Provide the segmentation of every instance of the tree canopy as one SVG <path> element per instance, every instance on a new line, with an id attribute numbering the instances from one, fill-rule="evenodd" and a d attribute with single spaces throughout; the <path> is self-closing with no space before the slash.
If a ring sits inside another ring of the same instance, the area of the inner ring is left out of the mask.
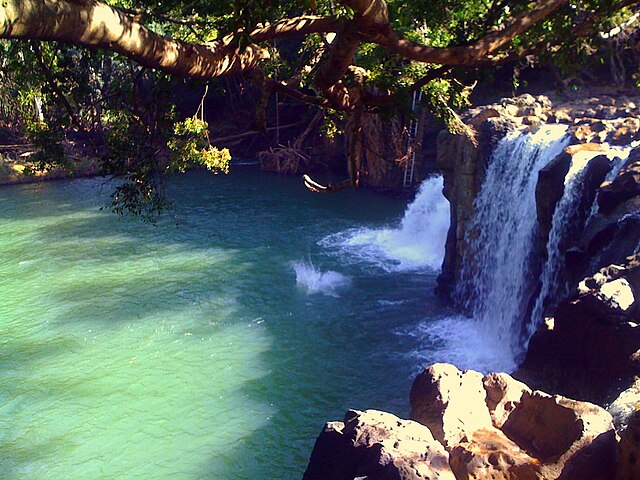
<path id="1" fill-rule="evenodd" d="M 597 32 L 608 31 L 631 16 L 637 0 L 474 0 L 470 1 L 380 0 L 174 0 L 162 2 L 144 0 L 5 0 L 0 7 L 0 38 L 12 40 L 1 47 L 4 109 L 21 108 L 29 94 L 47 95 L 64 115 L 62 122 L 87 131 L 108 125 L 106 137 L 123 152 L 133 149 L 123 162 L 113 158 L 108 162 L 113 170 L 133 177 L 132 190 L 120 192 L 124 205 L 134 205 L 141 195 L 155 196 L 148 180 L 158 167 L 146 157 L 161 143 L 170 146 L 181 160 L 171 166 L 179 170 L 185 168 L 184 158 L 204 162 L 214 170 L 224 170 L 229 154 L 210 145 L 205 118 L 179 122 L 166 95 L 168 75 L 203 81 L 236 74 L 252 81 L 263 93 L 263 100 L 256 103 L 258 110 L 274 91 L 313 106 L 353 116 L 363 109 L 385 108 L 400 104 L 413 91 L 423 90 L 429 108 L 451 126 L 455 123 L 455 109 L 465 105 L 467 91 L 459 73 L 520 60 L 576 63 L 591 51 L 592 42 L 602 41 Z M 28 126 L 36 138 L 51 143 L 56 123 L 42 118 Z M 133 109 L 116 93 L 120 91 L 142 92 L 144 83 L 152 83 L 153 103 L 138 95 Z M 147 144 L 132 147 L 121 139 L 137 128 L 144 130 Z M 40 79 L 33 78 L 35 64 Z"/>

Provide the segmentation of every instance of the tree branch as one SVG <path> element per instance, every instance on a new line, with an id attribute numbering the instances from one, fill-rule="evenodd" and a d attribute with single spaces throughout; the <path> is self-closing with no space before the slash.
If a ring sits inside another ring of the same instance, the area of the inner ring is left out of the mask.
<path id="1" fill-rule="evenodd" d="M 121 11 L 97 0 L 73 3 L 69 0 L 5 0 L 0 7 L 0 38 L 52 40 L 107 49 L 121 54 L 146 67 L 162 70 L 173 75 L 195 78 L 209 78 L 253 69 L 262 60 L 269 56 L 267 51 L 255 45 L 248 45 L 241 53 L 235 45 L 218 41 L 208 45 L 195 45 L 163 37 L 152 32 Z"/>
<path id="2" fill-rule="evenodd" d="M 376 43 L 408 59 L 422 62 L 454 66 L 473 66 L 509 42 L 516 36 L 527 30 L 535 24 L 546 18 L 557 9 L 567 4 L 569 0 L 540 0 L 533 9 L 515 16 L 506 28 L 500 31 L 488 34 L 470 45 L 440 48 L 421 45 L 403 38 L 396 32 L 389 28 L 369 38 L 372 43 Z"/>

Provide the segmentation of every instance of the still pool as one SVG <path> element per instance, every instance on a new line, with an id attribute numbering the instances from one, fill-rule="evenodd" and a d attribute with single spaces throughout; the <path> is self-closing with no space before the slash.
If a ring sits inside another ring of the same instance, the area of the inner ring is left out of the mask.
<path id="1" fill-rule="evenodd" d="M 389 232 L 399 226 L 407 202 L 367 192 L 344 191 L 333 195 L 311 195 L 297 178 L 280 177 L 237 166 L 228 177 L 195 172 L 178 177 L 168 189 L 174 204 L 155 227 L 102 209 L 115 185 L 100 178 L 0 188 L 0 479 L 295 479 L 301 477 L 316 437 L 326 420 L 340 419 L 348 408 L 380 408 L 406 416 L 410 383 L 418 365 L 412 352 L 429 350 L 422 337 L 411 334 L 415 325 L 447 313 L 433 295 L 436 271 L 414 257 L 386 258 L 371 232 Z"/>

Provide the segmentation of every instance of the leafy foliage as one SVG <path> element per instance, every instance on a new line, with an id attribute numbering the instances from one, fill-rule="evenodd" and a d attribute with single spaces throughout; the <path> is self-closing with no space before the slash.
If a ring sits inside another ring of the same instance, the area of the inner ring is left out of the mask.
<path id="1" fill-rule="evenodd" d="M 215 173 L 227 173 L 231 153 L 212 145 L 209 136 L 210 126 L 199 108 L 200 115 L 185 110 L 175 91 L 186 83 L 140 67 L 113 53 L 65 45 L 0 41 L 0 126 L 20 131 L 40 152 L 33 158 L 32 171 L 71 166 L 62 146 L 72 137 L 82 137 L 93 155 L 100 158 L 104 173 L 122 176 L 125 180 L 113 195 L 113 209 L 119 213 L 128 212 L 152 219 L 163 207 L 164 175 L 201 164 Z M 305 14 L 328 15 L 348 22 L 356 12 L 340 0 L 168 0 L 106 0 L 153 31 L 187 42 L 204 43 L 232 35 L 241 51 L 254 41 L 250 32 L 259 25 Z M 553 64 L 565 73 L 578 72 L 597 63 L 611 63 L 612 71 L 620 48 L 630 48 L 639 58 L 635 42 L 622 46 L 597 35 L 598 31 L 608 31 L 628 20 L 633 10 L 619 8 L 622 0 L 570 0 L 567 5 L 513 40 L 493 58 L 513 70 L 514 87 L 518 87 L 518 58 L 526 57 L 528 63 Z M 379 111 L 407 110 L 415 83 L 419 81 L 426 106 L 453 132 L 462 129 L 457 112 L 467 107 L 474 80 L 486 73 L 457 69 L 431 77 L 437 66 L 407 60 L 377 45 L 362 42 L 353 59 L 369 93 L 380 96 L 389 95 L 395 102 L 371 107 Z M 426 46 L 439 47 L 468 44 L 505 28 L 512 17 L 531 8 L 530 0 L 387 0 L 391 28 L 407 39 Z M 306 95 L 317 98 L 314 81 L 334 47 L 326 34 L 310 34 L 303 38 L 281 39 L 261 46 L 269 49 L 271 61 L 262 63 L 263 74 L 300 90 Z M 323 134 L 332 138 L 343 133 L 350 114 L 325 107 Z M 636 65 L 617 65 L 628 77 L 639 78 Z M 343 79 L 348 88 L 358 83 L 348 76 Z M 593 55 L 604 50 L 608 56 Z"/>

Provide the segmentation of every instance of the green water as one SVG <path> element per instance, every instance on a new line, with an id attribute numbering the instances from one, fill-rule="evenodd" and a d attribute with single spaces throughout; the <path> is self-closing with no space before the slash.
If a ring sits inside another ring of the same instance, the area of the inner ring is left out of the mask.
<path id="1" fill-rule="evenodd" d="M 407 202 L 363 192 L 346 192 L 327 196 L 308 194 L 299 179 L 278 177 L 239 167 L 226 177 L 194 173 L 179 178 L 169 192 L 177 204 L 154 227 L 101 210 L 114 186 L 97 179 L 0 188 L 0 479 L 202 479 L 300 479 L 316 437 L 325 420 L 340 419 L 348 408 L 380 408 L 406 415 L 408 392 L 416 364 L 408 353 L 419 347 L 407 332 L 417 322 L 442 311 L 431 292 L 436 277 L 429 271 L 388 273 L 374 265 L 348 258 L 317 243 L 328 235 L 354 227 L 398 223 Z M 348 281 L 333 291 L 313 293 L 297 284 L 293 263 L 307 261 L 321 271 L 336 270 Z"/>

